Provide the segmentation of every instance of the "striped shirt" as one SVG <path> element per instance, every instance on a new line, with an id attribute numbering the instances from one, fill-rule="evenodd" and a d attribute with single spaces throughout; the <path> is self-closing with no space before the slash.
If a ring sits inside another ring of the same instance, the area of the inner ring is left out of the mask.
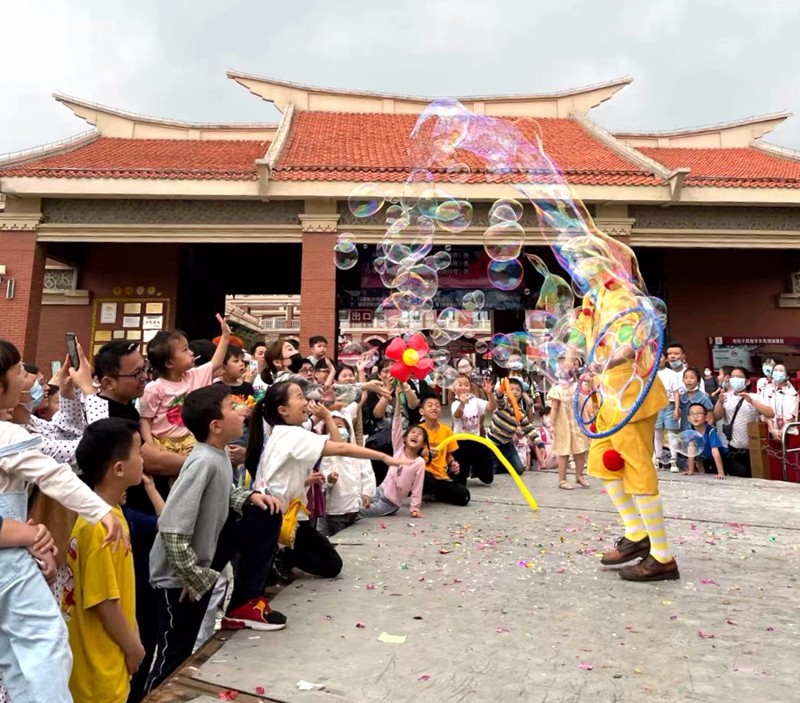
<path id="1" fill-rule="evenodd" d="M 509 400 L 504 396 L 498 402 L 498 408 L 494 411 L 491 424 L 487 434 L 488 438 L 496 444 L 507 444 L 513 441 L 516 431 L 520 429 L 525 437 L 537 443 L 540 441 L 539 433 L 524 413 L 518 422 Z"/>

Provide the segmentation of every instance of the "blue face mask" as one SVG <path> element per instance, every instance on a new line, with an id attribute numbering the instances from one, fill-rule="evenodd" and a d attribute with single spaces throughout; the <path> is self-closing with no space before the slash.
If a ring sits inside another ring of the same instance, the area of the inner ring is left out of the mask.
<path id="1" fill-rule="evenodd" d="M 349 431 L 345 428 L 339 428 L 339 433 L 341 437 L 341 441 L 346 443 L 349 442 L 350 435 Z"/>
<path id="2" fill-rule="evenodd" d="M 770 378 L 771 376 L 772 378 L 773 369 L 774 367 L 770 365 L 764 364 L 766 365 L 762 365 L 762 371 L 766 377 Z"/>
<path id="3" fill-rule="evenodd" d="M 782 371 L 773 371 L 772 378 L 773 382 L 777 383 L 781 383 L 786 381 L 787 377 L 786 372 Z"/>
<path id="4" fill-rule="evenodd" d="M 729 385 L 731 390 L 735 393 L 744 390 L 746 386 L 746 379 L 739 377 L 731 377 L 729 381 Z"/>
<path id="5" fill-rule="evenodd" d="M 670 367 L 675 370 L 679 370 L 683 367 L 683 363 L 679 360 L 674 360 L 676 361 L 670 361 L 669 364 Z"/>
<path id="6" fill-rule="evenodd" d="M 31 400 L 22 405 L 31 412 L 39 406 L 44 396 L 44 389 L 37 379 L 28 392 L 30 393 Z"/>

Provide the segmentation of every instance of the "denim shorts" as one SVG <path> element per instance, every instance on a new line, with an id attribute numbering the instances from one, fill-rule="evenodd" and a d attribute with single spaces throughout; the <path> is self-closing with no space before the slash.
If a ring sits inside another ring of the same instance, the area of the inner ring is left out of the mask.
<path id="1" fill-rule="evenodd" d="M 678 431 L 680 426 L 680 418 L 676 419 L 672 416 L 675 408 L 674 402 L 670 402 L 668 406 L 659 411 L 656 422 L 655 429 L 671 431 Z"/>

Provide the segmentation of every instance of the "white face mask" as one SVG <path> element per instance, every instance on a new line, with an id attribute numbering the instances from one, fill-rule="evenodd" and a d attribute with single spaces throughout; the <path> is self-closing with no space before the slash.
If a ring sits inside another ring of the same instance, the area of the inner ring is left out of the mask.
<path id="1" fill-rule="evenodd" d="M 44 396 L 44 389 L 37 379 L 28 391 L 30 395 L 31 400 L 23 404 L 26 409 L 32 411 L 38 407 L 42 401 Z"/>

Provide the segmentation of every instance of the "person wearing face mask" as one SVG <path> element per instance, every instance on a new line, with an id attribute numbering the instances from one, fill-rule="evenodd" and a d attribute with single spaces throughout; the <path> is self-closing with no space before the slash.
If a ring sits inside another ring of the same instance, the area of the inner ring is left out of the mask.
<path id="1" fill-rule="evenodd" d="M 756 385 L 756 392 L 763 397 L 765 394 L 765 390 L 772 385 L 772 380 L 773 370 L 776 364 L 776 360 L 771 357 L 766 357 L 762 363 L 762 369 L 763 377 L 759 378 Z"/>
<path id="2" fill-rule="evenodd" d="M 764 407 L 758 399 L 746 392 L 749 376 L 748 371 L 740 367 L 731 368 L 728 380 L 728 388 L 721 391 L 715 403 L 713 412 L 715 421 L 722 421 L 722 432 L 728 443 L 728 453 L 722 458 L 727 475 L 748 478 L 752 477 L 749 449 L 748 424 L 758 421 L 759 412 L 770 408 Z"/>
<path id="3" fill-rule="evenodd" d="M 776 363 L 772 372 L 772 383 L 765 386 L 764 393 L 758 397 L 772 412 L 771 414 L 761 411 L 767 422 L 767 426 L 770 437 L 780 442 L 784 427 L 787 423 L 796 421 L 798 416 L 798 393 L 789 381 L 787 367 L 781 363 Z M 795 427 L 789 430 L 790 435 L 797 435 L 799 430 Z"/>
<path id="4" fill-rule="evenodd" d="M 710 397 L 716 397 L 719 390 L 719 384 L 710 367 L 705 367 L 704 369 L 702 382 L 705 393 Z"/>

